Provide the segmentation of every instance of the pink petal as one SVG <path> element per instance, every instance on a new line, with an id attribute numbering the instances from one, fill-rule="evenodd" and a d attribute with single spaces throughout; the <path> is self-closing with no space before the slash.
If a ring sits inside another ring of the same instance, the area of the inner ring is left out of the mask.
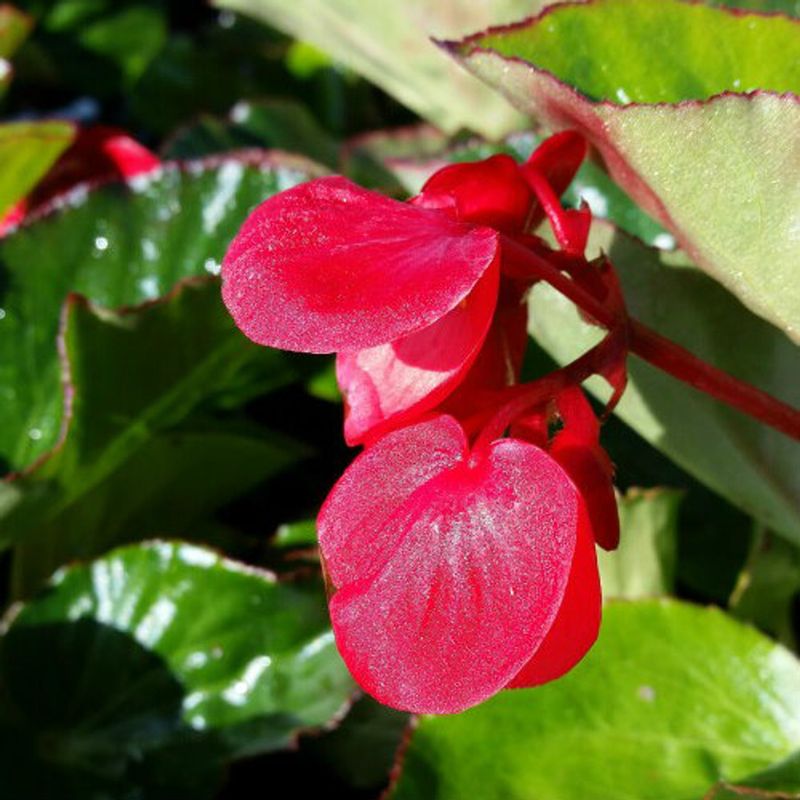
<path id="1" fill-rule="evenodd" d="M 427 445 L 420 431 L 401 430 L 380 441 L 358 458 L 345 474 L 348 490 L 338 484 L 333 495 L 345 490 L 350 498 L 336 498 L 338 537 L 355 536 L 359 548 L 379 548 L 380 557 L 362 556 L 369 564 L 364 577 L 339 589 L 329 602 L 338 648 L 356 680 L 382 703 L 420 713 L 453 713 L 483 701 L 506 685 L 529 659 L 552 626 L 570 574 L 578 521 L 578 499 L 574 487 L 560 467 L 544 451 L 521 441 L 499 440 L 483 453 L 470 455 L 466 449 L 448 465 L 433 464 L 429 452 L 437 449 L 439 430 L 450 432 L 454 421 L 439 417 L 426 425 Z M 430 477 L 409 494 L 407 485 L 398 492 L 392 475 L 408 471 L 409 448 L 403 446 L 406 436 L 413 437 L 417 462 Z M 348 510 L 360 486 L 370 492 L 370 505 L 376 505 L 383 488 L 385 504 L 373 526 L 359 513 L 354 520 Z M 322 553 L 329 559 L 325 538 L 321 535 Z M 326 528 L 334 515 L 328 508 Z"/>
<path id="2" fill-rule="evenodd" d="M 487 270 L 467 298 L 442 318 L 422 330 L 391 343 L 353 352 L 339 353 L 337 357 L 337 377 L 346 399 L 345 437 L 349 445 L 356 445 L 408 422 L 434 407 L 454 390 L 477 357 L 490 326 L 497 301 L 499 270 L 496 264 Z"/>
<path id="3" fill-rule="evenodd" d="M 381 568 L 397 543 L 397 531 L 385 527 L 386 520 L 418 489 L 438 474 L 456 465 L 464 458 L 467 443 L 459 424 L 450 417 L 440 416 L 386 435 L 372 447 L 359 455 L 334 486 L 322 507 L 317 522 L 319 542 L 324 559 L 327 576 L 337 589 L 366 577 Z"/>
<path id="4" fill-rule="evenodd" d="M 425 207 L 444 207 L 443 198 L 448 198 L 454 206 L 459 220 L 486 225 L 511 233 L 523 232 L 528 228 L 534 199 L 533 194 L 522 175 L 518 164 L 509 155 L 499 154 L 478 162 L 460 163 L 445 166 L 430 177 L 413 203 Z"/>
<path id="5" fill-rule="evenodd" d="M 552 627 L 539 648 L 530 660 L 508 685 L 509 688 L 531 687 L 551 681 L 563 675 L 579 663 L 596 641 L 599 631 L 602 609 L 602 596 L 594 541 L 586 513 L 582 510 L 572 569 L 562 603 Z"/>
<path id="6" fill-rule="evenodd" d="M 460 223 L 441 211 L 414 207 L 361 188 L 341 177 L 329 177 L 302 184 L 268 199 L 252 213 L 234 239 L 223 262 L 223 298 L 237 324 L 248 337 L 259 343 L 284 349 L 318 353 L 361 349 L 391 342 L 431 324 L 459 305 L 498 256 L 497 232 Z"/>

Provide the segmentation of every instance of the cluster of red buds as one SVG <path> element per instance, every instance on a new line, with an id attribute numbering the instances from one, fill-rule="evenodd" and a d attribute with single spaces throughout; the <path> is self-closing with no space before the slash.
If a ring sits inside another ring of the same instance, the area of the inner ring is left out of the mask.
<path id="1" fill-rule="evenodd" d="M 445 167 L 432 176 L 417 196 L 403 204 L 334 176 L 311 181 L 270 198 L 251 214 L 232 243 L 222 266 L 223 299 L 240 329 L 256 343 L 293 351 L 336 354 L 338 381 L 345 398 L 347 443 L 365 446 L 329 494 L 318 518 L 319 543 L 330 590 L 330 615 L 339 650 L 359 685 L 383 703 L 414 712 L 451 713 L 477 704 L 505 687 L 533 686 L 557 678 L 577 664 L 596 640 L 602 612 L 595 544 L 613 550 L 620 538 L 611 462 L 599 442 L 600 422 L 580 386 L 592 374 L 602 375 L 613 390 L 604 417 L 624 391 L 629 350 L 752 414 L 755 405 L 775 424 L 798 425 L 779 403 L 715 370 L 628 317 L 613 266 L 604 255 L 590 261 L 584 256 L 592 217 L 588 208 L 564 209 L 559 199 L 587 153 L 581 136 L 566 131 L 547 140 L 521 165 L 505 155 Z M 569 365 L 528 383 L 519 383 L 528 334 L 525 294 L 537 281 L 547 281 L 577 304 L 584 315 L 607 331 L 600 343 Z M 558 247 L 533 234 L 547 219 Z"/>

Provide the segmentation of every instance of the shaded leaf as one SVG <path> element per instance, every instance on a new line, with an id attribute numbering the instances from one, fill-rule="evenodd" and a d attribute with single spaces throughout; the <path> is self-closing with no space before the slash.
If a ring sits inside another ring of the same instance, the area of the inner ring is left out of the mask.
<path id="1" fill-rule="evenodd" d="M 30 793 L 31 785 L 42 791 L 59 785 L 58 797 L 133 797 L 208 797 L 213 790 L 215 774 L 227 759 L 287 747 L 300 730 L 327 724 L 347 706 L 353 686 L 332 641 L 321 583 L 277 583 L 273 577 L 221 558 L 211 551 L 182 543 L 157 542 L 118 550 L 87 566 L 74 567 L 57 574 L 52 588 L 16 613 L 0 643 L 0 737 L 5 745 L 0 752 L 6 784 L 18 796 L 54 796 Z M 18 770 L 13 760 L 22 752 L 29 769 Z"/>
<path id="2" fill-rule="evenodd" d="M 664 600 L 615 603 L 607 606 L 598 644 L 575 670 L 555 683 L 529 690 L 505 691 L 481 706 L 454 717 L 422 717 L 405 755 L 401 777 L 391 796 L 403 800 L 422 797 L 443 800 L 467 797 L 479 785 L 484 799 L 512 800 L 545 797 L 549 800 L 604 800 L 627 797 L 643 800 L 689 800 L 701 796 L 715 780 L 736 780 L 788 756 L 800 743 L 800 724 L 796 712 L 800 689 L 800 663 L 787 651 L 718 611 Z"/>
<path id="3" fill-rule="evenodd" d="M 334 169 L 338 162 L 338 148 L 336 143 L 320 126 L 305 106 L 292 101 L 272 99 L 253 102 L 243 101 L 234 106 L 226 118 L 221 118 L 205 115 L 192 124 L 178 130 L 165 146 L 163 154 L 165 158 L 185 159 L 202 157 L 209 154 L 250 147 L 267 149 L 274 148 L 301 154 Z"/>
<path id="4" fill-rule="evenodd" d="M 793 605 L 795 597 L 800 593 L 800 548 L 766 533 L 758 539 L 731 600 L 732 611 L 737 617 L 751 622 L 792 648 L 797 643 L 793 617 Z"/>

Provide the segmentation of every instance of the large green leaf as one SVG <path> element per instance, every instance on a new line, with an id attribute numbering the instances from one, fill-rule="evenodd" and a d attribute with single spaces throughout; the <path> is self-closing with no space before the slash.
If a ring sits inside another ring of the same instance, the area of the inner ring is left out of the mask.
<path id="1" fill-rule="evenodd" d="M 739 296 L 751 308 L 800 341 L 800 283 L 796 279 L 798 213 L 800 198 L 795 166 L 800 158 L 800 23 L 785 17 L 737 13 L 674 0 L 598 0 L 559 6 L 525 24 L 479 35 L 449 46 L 466 67 L 506 94 L 519 107 L 556 128 L 579 127 L 596 147 L 612 176 L 650 213 L 666 226 L 698 264 Z"/>
<path id="2" fill-rule="evenodd" d="M 664 489 L 630 490 L 618 500 L 621 533 L 619 547 L 613 552 L 597 551 L 604 597 L 633 599 L 671 594 L 674 590 L 677 552 L 677 526 L 679 506 L 683 495 L 680 491 Z"/>
<path id="3" fill-rule="evenodd" d="M 160 533 L 181 534 L 205 514 L 298 458 L 298 447 L 282 438 L 254 439 L 202 433 L 198 438 L 163 434 L 216 391 L 222 389 L 255 361 L 278 382 L 292 376 L 281 354 L 246 342 L 221 304 L 218 281 L 211 278 L 197 285 L 188 285 L 168 299 L 132 312 L 98 311 L 73 298 L 66 306 L 61 350 L 69 370 L 65 390 L 69 402 L 59 445 L 32 470 L 12 480 L 21 495 L 2 520 L 0 543 L 23 541 L 15 560 L 15 594 L 25 595 L 65 560 L 96 555 L 130 537 Z M 153 365 L 153 353 L 159 353 L 157 369 Z"/>
<path id="4" fill-rule="evenodd" d="M 0 343 L 0 414 L 5 422 L 0 431 L 0 455 L 11 469 L 20 470 L 56 445 L 62 420 L 58 356 L 55 345 L 62 305 L 68 292 L 80 293 L 97 306 L 111 308 L 149 302 L 167 294 L 179 280 L 217 273 L 226 246 L 250 210 L 268 196 L 304 180 L 314 169 L 309 162 L 265 156 L 233 157 L 194 162 L 180 168 L 169 164 L 152 174 L 76 196 L 72 204 L 0 241 L 0 305 L 3 309 Z M 218 306 L 210 291 L 203 314 Z M 224 326 L 223 317 L 218 314 L 216 325 Z"/>
<path id="5" fill-rule="evenodd" d="M 214 773 L 224 760 L 288 746 L 299 730 L 328 724 L 346 707 L 353 690 L 352 682 L 335 649 L 321 582 L 278 583 L 272 576 L 223 559 L 209 550 L 182 543 L 158 542 L 117 550 L 99 561 L 59 572 L 51 588 L 16 614 L 0 644 L 0 762 L 6 791 L 19 798 L 190 798 L 210 796 L 214 789 Z"/>
<path id="6" fill-rule="evenodd" d="M 64 150 L 69 146 L 75 135 L 75 126 L 66 122 L 20 122 L 0 125 L 0 217 L 31 190 Z M 0 292 L 2 292 L 2 282 L 0 282 Z"/>
<path id="7" fill-rule="evenodd" d="M 545 5 L 541 0 L 492 0 L 478 4 L 464 0 L 408 0 L 402 3 L 364 3 L 357 0 L 294 0 L 290 3 L 279 0 L 215 0 L 215 5 L 253 16 L 314 45 L 366 77 L 422 116 L 449 132 L 466 127 L 491 137 L 499 136 L 520 126 L 522 119 L 507 103 L 449 61 L 430 41 L 431 36 L 457 36 L 487 25 L 510 21 Z"/>
<path id="8" fill-rule="evenodd" d="M 216 272 L 227 243 L 251 207 L 270 194 L 307 177 L 297 162 L 244 162 L 234 158 L 190 164 L 183 170 L 167 166 L 153 177 L 103 188 L 79 200 L 77 204 L 31 225 L 0 244 L 0 273 L 6 276 L 0 374 L 0 402 L 6 422 L 0 435 L 4 455 L 11 467 L 28 467 L 5 483 L 0 544 L 31 538 L 19 559 L 16 590 L 26 591 L 65 559 L 90 556 L 133 535 L 160 532 L 183 533 L 201 511 L 223 502 L 240 491 L 295 459 L 299 451 L 280 438 L 270 443 L 226 440 L 186 465 L 187 448 L 159 461 L 163 470 L 148 500 L 155 510 L 175 501 L 170 514 L 142 519 L 143 502 L 122 502 L 134 484 L 147 491 L 147 458 L 165 455 L 155 437 L 180 423 L 194 409 L 228 391 L 242 392 L 245 379 L 263 392 L 294 377 L 293 366 L 283 354 L 253 345 L 239 333 L 222 304 Z M 199 503 L 191 497 L 221 469 L 227 474 Z M 66 291 L 83 291 L 94 303 L 72 294 L 62 311 Z M 104 307 L 146 301 L 141 306 L 115 311 Z"/>
<path id="9" fill-rule="evenodd" d="M 800 543 L 800 450 L 796 442 L 689 387 L 634 357 L 629 359 L 630 383 L 617 413 L 640 434 L 717 493 L 780 533 Z M 629 309 L 634 316 L 712 363 L 794 405 L 800 405 L 800 350 L 776 329 L 749 312 L 728 293 L 689 264 L 681 254 L 668 254 L 649 249 L 606 224 L 597 222 L 590 241 L 591 251 L 605 250 L 618 269 Z M 568 361 L 598 340 L 601 332 L 580 318 L 574 306 L 561 295 L 544 285 L 536 287 L 530 296 L 531 334 L 559 361 Z M 589 382 L 589 387 L 604 395 L 605 384 L 599 378 Z"/>
<path id="10" fill-rule="evenodd" d="M 504 692 L 483 705 L 454 717 L 422 717 L 405 755 L 401 778 L 392 796 L 398 800 L 462 800 L 480 787 L 481 800 L 576 800 L 618 800 L 696 800 L 717 780 L 737 780 L 788 756 L 800 743 L 800 664 L 788 651 L 718 611 L 670 601 L 638 601 L 607 605 L 599 641 L 582 664 L 564 678 L 540 688 Z"/>

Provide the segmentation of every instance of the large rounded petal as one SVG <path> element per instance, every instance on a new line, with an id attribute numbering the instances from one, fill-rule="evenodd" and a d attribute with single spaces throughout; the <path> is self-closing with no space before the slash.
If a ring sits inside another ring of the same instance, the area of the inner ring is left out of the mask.
<path id="1" fill-rule="evenodd" d="M 489 330 L 497 301 L 499 270 L 494 264 L 484 274 L 467 298 L 442 318 L 426 328 L 394 342 L 354 352 L 339 353 L 337 357 L 337 377 L 346 399 L 345 437 L 349 445 L 360 444 L 408 422 L 436 406 L 456 388 L 477 357 Z"/>
<path id="2" fill-rule="evenodd" d="M 341 177 L 328 177 L 302 184 L 268 199 L 251 214 L 230 246 L 222 265 L 223 299 L 237 324 L 252 341 L 283 349 L 319 353 L 361 349 L 391 342 L 433 323 L 460 303 L 498 256 L 498 236 L 495 231 L 458 222 L 444 212 L 401 203 L 361 188 Z"/>
<path id="3" fill-rule="evenodd" d="M 585 510 L 582 511 L 572 568 L 562 603 L 552 627 L 544 640 L 533 656 L 508 685 L 509 689 L 536 686 L 559 678 L 579 663 L 595 642 L 599 632 L 602 610 L 602 597 L 594 539 Z"/>
<path id="4" fill-rule="evenodd" d="M 376 538 L 382 543 L 393 541 L 392 548 L 383 546 L 383 567 L 335 592 L 329 606 L 339 650 L 357 681 L 382 703 L 420 713 L 455 713 L 484 700 L 505 686 L 530 658 L 554 622 L 570 573 L 578 526 L 578 498 L 574 486 L 560 467 L 544 451 L 524 442 L 500 439 L 482 453 L 467 454 L 420 486 L 398 507 L 391 478 L 395 447 L 382 440 L 364 454 L 385 462 L 379 480 L 386 481 L 386 507 L 392 509 Z M 350 468 L 352 482 L 375 483 L 376 477 L 359 458 Z M 349 530 L 367 547 L 374 539 L 355 524 Z M 418 459 L 428 461 L 426 450 L 420 449 Z M 398 442 L 405 431 L 397 431 Z"/>

